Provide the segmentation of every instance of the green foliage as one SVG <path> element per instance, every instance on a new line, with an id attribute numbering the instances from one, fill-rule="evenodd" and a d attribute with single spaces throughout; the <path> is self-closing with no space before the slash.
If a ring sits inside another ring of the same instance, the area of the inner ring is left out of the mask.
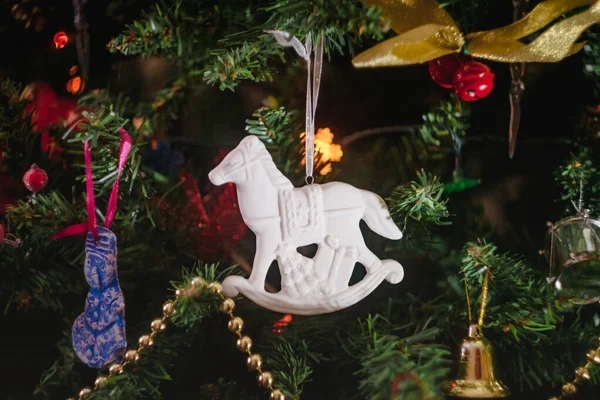
<path id="1" fill-rule="evenodd" d="M 313 371 L 308 362 L 306 357 L 297 355 L 295 350 L 290 343 L 284 342 L 274 343 L 269 352 L 269 361 L 268 366 L 271 370 L 276 371 L 274 375 L 274 380 L 277 384 L 278 388 L 282 390 L 288 399 L 300 399 L 303 387 L 310 379 Z"/>
<path id="2" fill-rule="evenodd" d="M 588 208 L 592 211 L 598 212 L 600 205 L 596 195 L 600 189 L 600 173 L 593 163 L 592 156 L 592 150 L 588 147 L 584 147 L 576 154 L 572 154 L 566 162 L 558 168 L 555 174 L 555 179 L 562 189 L 560 200 L 566 203 L 566 208 L 569 209 L 574 205 L 579 208 L 581 200 L 583 208 Z M 570 212 L 577 212 L 573 210 Z"/>
<path id="3" fill-rule="evenodd" d="M 390 197 L 386 199 L 391 211 L 392 216 L 398 220 L 403 220 L 403 230 L 407 230 L 407 226 L 409 219 L 416 223 L 422 228 L 426 230 L 429 225 L 446 225 L 451 223 L 445 220 L 449 215 L 447 208 L 448 199 L 444 195 L 444 184 L 435 176 L 434 176 L 422 170 L 417 172 L 418 181 L 413 181 L 407 184 L 399 186 L 393 191 Z"/>
<path id="4" fill-rule="evenodd" d="M 361 331 L 359 335 L 348 339 L 351 348 L 356 352 L 361 364 L 360 370 L 356 374 L 361 378 L 359 388 L 364 397 L 374 400 L 401 399 L 414 400 L 427 398 L 434 399 L 441 399 L 445 397 L 442 390 L 448 371 L 450 352 L 442 346 L 436 344 L 426 343 L 435 339 L 439 332 L 435 329 L 426 329 L 404 338 L 385 332 L 390 330 L 389 322 L 377 316 L 370 316 L 364 321 L 359 321 Z"/>
<path id="5" fill-rule="evenodd" d="M 364 38 L 383 39 L 383 33 L 387 28 L 380 20 L 380 11 L 374 7 L 366 8 L 354 0 L 304 0 L 291 3 L 279 0 L 261 0 L 251 4 L 238 0 L 226 4 L 210 2 L 199 3 L 187 0 L 177 0 L 174 4 L 159 3 L 141 19 L 128 26 L 128 30 L 115 38 L 108 45 L 109 50 L 127 55 L 162 56 L 176 59 L 189 76 L 200 76 L 209 84 L 218 84 L 221 89 L 234 89 L 241 80 L 260 82 L 271 79 L 275 69 L 275 63 L 283 60 L 285 52 L 265 30 L 274 29 L 286 30 L 303 39 L 308 32 L 325 32 L 325 52 L 343 52 L 346 47 L 351 53 Z"/>
<path id="6" fill-rule="evenodd" d="M 423 124 L 419 131 L 422 139 L 425 143 L 439 146 L 444 142 L 450 140 L 455 148 L 458 146 L 461 140 L 466 134 L 470 126 L 467 118 L 470 116 L 470 104 L 460 101 L 455 95 L 451 95 L 451 99 L 442 102 L 427 113 L 423 115 Z"/>
<path id="7" fill-rule="evenodd" d="M 289 111 L 283 107 L 276 109 L 262 107 L 253 113 L 253 119 L 246 120 L 246 131 L 255 135 L 264 142 L 269 150 L 278 169 L 296 185 L 302 185 L 305 179 L 304 158 L 304 142 L 300 135 L 304 129 L 300 123 L 298 111 Z M 320 183 L 331 180 L 336 173 L 325 176 L 315 175 L 315 182 Z M 321 165 L 321 154 L 317 150 L 314 155 L 314 162 L 315 166 Z"/>
<path id="8" fill-rule="evenodd" d="M 246 120 L 246 131 L 251 134 L 258 136 L 266 144 L 270 146 L 286 147 L 295 142 L 294 137 L 301 128 L 298 124 L 298 117 L 296 112 L 287 110 L 283 107 L 275 109 L 263 107 L 253 113 L 254 119 L 250 119 Z"/>

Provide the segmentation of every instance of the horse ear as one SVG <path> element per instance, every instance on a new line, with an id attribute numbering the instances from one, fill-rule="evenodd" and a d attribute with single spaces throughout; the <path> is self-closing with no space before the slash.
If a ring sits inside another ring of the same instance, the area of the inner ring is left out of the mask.
<path id="1" fill-rule="evenodd" d="M 264 145 L 260 139 L 254 135 L 250 135 L 245 137 L 242 141 L 247 147 L 250 153 L 253 153 L 261 149 L 265 149 Z"/>

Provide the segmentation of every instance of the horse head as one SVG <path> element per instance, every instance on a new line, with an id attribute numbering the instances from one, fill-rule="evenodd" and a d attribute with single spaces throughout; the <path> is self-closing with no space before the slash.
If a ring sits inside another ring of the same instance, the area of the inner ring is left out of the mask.
<path id="1" fill-rule="evenodd" d="M 294 187 L 289 180 L 278 170 L 264 144 L 255 135 L 249 135 L 242 140 L 239 145 L 226 156 L 208 175 L 209 179 L 213 184 L 218 186 L 228 182 L 234 183 L 237 185 L 248 182 L 254 179 L 261 179 L 257 176 L 254 176 L 256 166 L 262 168 L 266 174 L 268 180 L 276 189 L 290 189 Z"/>
<path id="2" fill-rule="evenodd" d="M 210 181 L 215 185 L 221 185 L 228 182 L 239 184 L 251 179 L 251 172 L 252 168 L 256 163 L 266 159 L 270 159 L 270 156 L 262 142 L 255 135 L 251 135 L 244 138 L 237 147 L 233 150 L 222 160 L 220 164 L 211 171 L 208 176 Z"/>

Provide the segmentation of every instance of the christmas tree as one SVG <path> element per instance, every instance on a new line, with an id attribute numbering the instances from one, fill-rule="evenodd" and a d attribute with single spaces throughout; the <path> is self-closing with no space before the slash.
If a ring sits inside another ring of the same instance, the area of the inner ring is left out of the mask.
<path id="1" fill-rule="evenodd" d="M 0 62 L 0 315 L 0 399 L 369 399 L 516 398 L 595 399 L 599 379 L 600 221 L 598 150 L 600 98 L 599 0 L 434 1 L 380 0 L 288 0 L 54 2 L 6 0 L 1 23 L 5 55 Z"/>

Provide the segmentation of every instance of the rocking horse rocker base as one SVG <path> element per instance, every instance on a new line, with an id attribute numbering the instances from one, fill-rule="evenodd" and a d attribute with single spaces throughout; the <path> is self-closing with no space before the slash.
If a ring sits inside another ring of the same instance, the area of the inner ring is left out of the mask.
<path id="1" fill-rule="evenodd" d="M 256 303 L 272 311 L 302 315 L 312 315 L 330 313 L 353 305 L 371 293 L 384 279 L 393 284 L 400 282 L 404 274 L 402 266 L 394 260 L 381 260 L 367 248 L 360 230 L 360 221 L 364 220 L 370 229 L 382 236 L 396 240 L 402 238 L 402 233 L 392 220 L 383 199 L 373 193 L 339 182 L 307 185 L 301 188 L 294 188 L 290 181 L 278 171 L 263 143 L 254 136 L 247 136 L 209 175 L 210 181 L 217 186 L 231 181 L 236 184 L 240 211 L 245 223 L 256 234 L 256 252 L 249 280 L 238 276 L 229 277 L 223 281 L 223 293 L 232 298 L 241 293 Z M 281 291 L 277 293 L 266 293 L 264 286 L 268 270 L 273 260 L 277 260 L 281 276 Z M 348 287 L 356 263 L 364 265 L 367 273 L 363 280 Z M 315 243 L 319 246 L 313 259 L 298 254 L 297 248 Z"/>
<path id="2" fill-rule="evenodd" d="M 312 297 L 303 298 L 301 302 L 284 294 L 283 290 L 278 293 L 270 293 L 252 286 L 247 279 L 240 276 L 230 276 L 223 281 L 223 294 L 229 297 L 234 297 L 241 294 L 255 303 L 263 306 L 272 311 L 297 315 L 315 315 L 331 313 L 351 306 L 367 296 L 385 280 L 392 284 L 398 283 L 403 279 L 404 273 L 402 266 L 394 260 L 382 260 L 382 265 L 374 272 L 370 273 L 361 281 L 339 293 L 320 297 Z"/>

